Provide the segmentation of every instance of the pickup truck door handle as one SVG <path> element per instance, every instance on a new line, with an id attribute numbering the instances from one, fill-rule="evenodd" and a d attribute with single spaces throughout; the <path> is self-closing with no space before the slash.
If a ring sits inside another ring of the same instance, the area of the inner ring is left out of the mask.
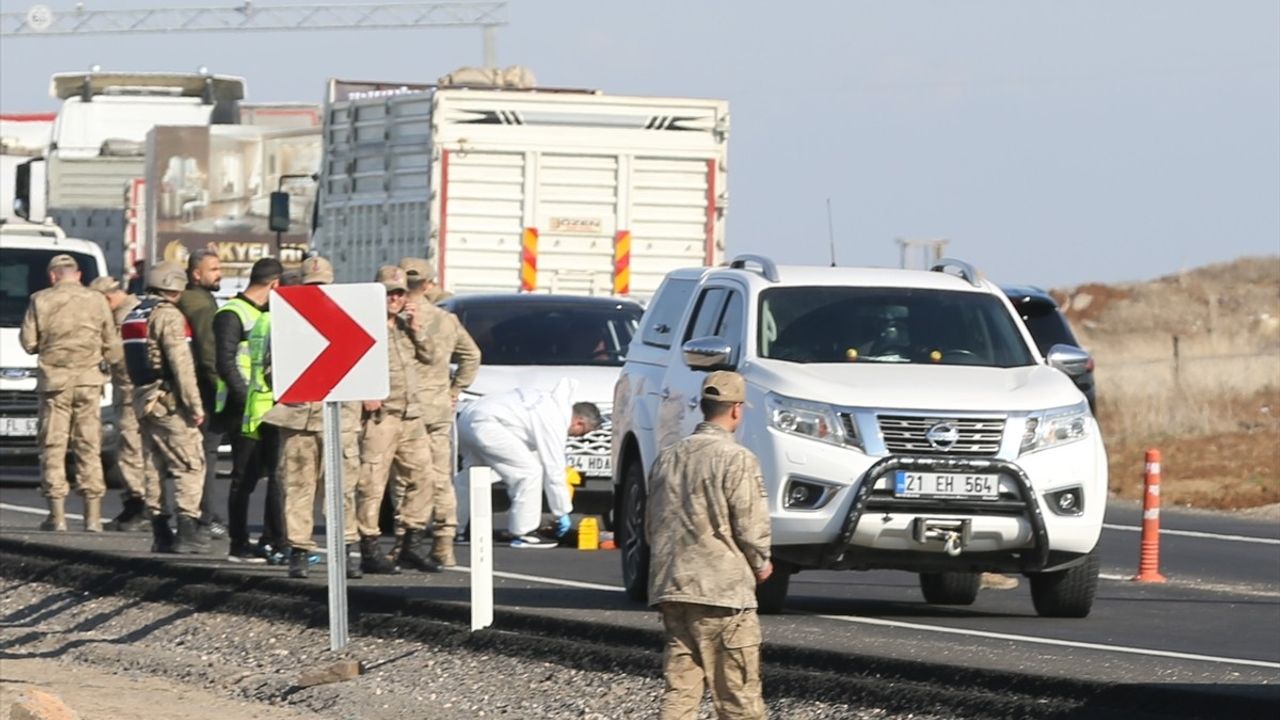
<path id="1" fill-rule="evenodd" d="M 660 394 L 660 399 L 666 400 L 670 398 L 671 392 L 670 388 L 664 388 Z"/>

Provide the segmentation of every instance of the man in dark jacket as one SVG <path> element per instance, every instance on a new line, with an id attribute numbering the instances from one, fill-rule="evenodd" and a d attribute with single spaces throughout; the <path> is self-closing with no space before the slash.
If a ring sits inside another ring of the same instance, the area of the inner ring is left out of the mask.
<path id="1" fill-rule="evenodd" d="M 207 419 L 202 428 L 205 459 L 205 479 L 201 509 L 201 525 L 212 535 L 221 537 L 226 534 L 225 523 L 214 509 L 227 507 L 227 492 L 216 481 L 217 450 L 223 439 L 225 427 L 215 415 L 218 379 L 213 326 L 214 315 L 218 308 L 213 292 L 220 289 L 221 272 L 219 256 L 213 250 L 201 249 L 190 253 L 187 265 L 188 282 L 176 305 L 187 319 L 192 331 L 192 343 L 196 364 L 196 376 L 199 392 L 204 405 L 203 412 Z"/>

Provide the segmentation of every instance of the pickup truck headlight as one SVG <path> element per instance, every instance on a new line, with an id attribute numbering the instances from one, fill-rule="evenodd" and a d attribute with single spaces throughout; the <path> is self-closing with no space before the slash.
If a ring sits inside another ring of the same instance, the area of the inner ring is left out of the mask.
<path id="1" fill-rule="evenodd" d="M 1086 401 L 1077 405 L 1052 409 L 1027 417 L 1020 453 L 1025 454 L 1071 443 L 1084 439 L 1089 435 L 1091 414 Z"/>
<path id="2" fill-rule="evenodd" d="M 770 394 L 766 400 L 770 426 L 779 431 L 837 445 L 846 445 L 848 441 L 844 428 L 832 407 L 824 404 L 798 400 Z"/>

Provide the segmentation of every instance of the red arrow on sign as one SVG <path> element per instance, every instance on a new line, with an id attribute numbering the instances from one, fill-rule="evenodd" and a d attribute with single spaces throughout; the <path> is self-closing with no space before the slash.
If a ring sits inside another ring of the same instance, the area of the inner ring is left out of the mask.
<path id="1" fill-rule="evenodd" d="M 278 401 L 286 403 L 322 401 L 377 342 L 318 286 L 278 287 L 278 296 L 289 304 L 329 342 L 327 346 L 280 396 Z"/>

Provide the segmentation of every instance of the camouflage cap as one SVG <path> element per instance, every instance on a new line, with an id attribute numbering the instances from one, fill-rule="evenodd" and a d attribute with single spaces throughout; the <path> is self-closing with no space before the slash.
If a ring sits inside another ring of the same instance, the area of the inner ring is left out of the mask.
<path id="1" fill-rule="evenodd" d="M 99 276 L 92 281 L 89 285 L 89 289 L 108 295 L 122 288 L 121 283 L 115 278 L 111 276 Z"/>
<path id="2" fill-rule="evenodd" d="M 385 265 L 380 267 L 376 274 L 375 281 L 381 283 L 385 287 L 388 292 L 398 291 L 403 292 L 407 292 L 407 280 L 405 271 L 396 266 L 390 265 Z"/>
<path id="3" fill-rule="evenodd" d="M 60 268 L 70 268 L 77 271 L 79 268 L 77 261 L 71 255 L 65 254 L 59 254 L 52 257 L 49 262 L 46 271 L 50 272 Z"/>
<path id="4" fill-rule="evenodd" d="M 430 282 L 435 282 L 437 275 L 435 269 L 429 261 L 423 258 L 405 257 L 399 262 L 399 268 L 404 270 L 409 280 L 414 281 L 424 280 Z"/>
<path id="5" fill-rule="evenodd" d="M 746 401 L 746 391 L 745 380 L 740 374 L 730 371 L 716 371 L 707 375 L 702 385 L 702 394 L 705 399 L 722 402 L 737 403 Z"/>
<path id="6" fill-rule="evenodd" d="M 154 265 L 147 274 L 147 288 L 156 290 L 180 292 L 186 288 L 187 282 L 187 274 L 181 265 L 172 261 L 164 261 Z"/>
<path id="7" fill-rule="evenodd" d="M 319 256 L 313 256 L 304 260 L 302 264 L 302 280 L 304 284 L 332 284 L 335 280 L 333 266 L 327 259 Z"/>

